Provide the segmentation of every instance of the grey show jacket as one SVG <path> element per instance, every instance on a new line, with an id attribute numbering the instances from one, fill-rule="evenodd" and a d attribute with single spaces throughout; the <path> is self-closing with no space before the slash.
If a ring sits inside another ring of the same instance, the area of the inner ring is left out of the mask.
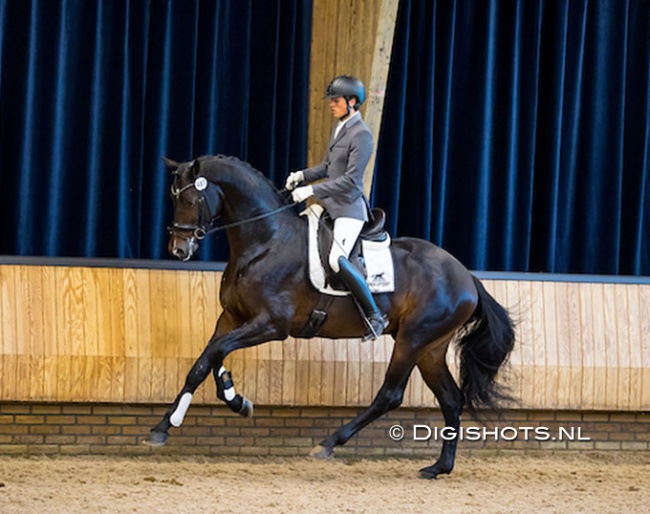
<path id="1" fill-rule="evenodd" d="M 356 115 L 348 120 L 340 131 L 337 137 L 331 139 L 324 160 L 319 164 L 311 168 L 304 170 L 304 180 L 308 183 L 327 177 L 326 181 L 313 185 L 314 196 L 324 207 L 333 219 L 341 217 L 348 217 L 368 221 L 368 201 L 363 192 L 363 178 L 365 169 L 373 150 L 372 134 L 360 115 Z"/>

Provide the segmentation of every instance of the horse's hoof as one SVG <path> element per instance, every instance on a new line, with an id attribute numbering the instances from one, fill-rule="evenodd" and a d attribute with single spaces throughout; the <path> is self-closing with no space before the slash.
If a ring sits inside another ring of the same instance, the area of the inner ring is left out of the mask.
<path id="1" fill-rule="evenodd" d="M 320 459 L 329 459 L 333 457 L 334 453 L 332 449 L 325 447 L 321 445 L 317 445 L 310 451 L 309 456 L 313 458 Z"/>
<path id="2" fill-rule="evenodd" d="M 434 464 L 434 465 L 430 466 L 420 469 L 420 477 L 426 479 L 437 479 L 439 475 L 444 474 L 449 474 L 452 469 L 446 470 L 440 468 Z"/>
<path id="3" fill-rule="evenodd" d="M 149 438 L 143 441 L 143 445 L 144 444 L 151 447 L 161 447 L 165 445 L 169 436 L 168 432 L 155 432 L 151 431 Z"/>
<path id="4" fill-rule="evenodd" d="M 242 406 L 239 412 L 239 415 L 245 418 L 252 418 L 254 414 L 254 406 L 252 402 L 250 402 L 246 397 L 245 399 L 244 397 Z"/>

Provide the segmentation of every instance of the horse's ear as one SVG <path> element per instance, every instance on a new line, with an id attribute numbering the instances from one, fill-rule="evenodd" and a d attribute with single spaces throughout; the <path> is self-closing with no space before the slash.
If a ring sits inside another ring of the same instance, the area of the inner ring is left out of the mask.
<path id="1" fill-rule="evenodd" d="M 193 159 L 190 164 L 190 168 L 191 176 L 193 177 L 197 177 L 199 173 L 199 164 L 197 159 Z"/>
<path id="2" fill-rule="evenodd" d="M 179 163 L 166 157 L 162 157 L 162 159 L 169 171 L 173 173 L 177 170 L 180 165 Z"/>

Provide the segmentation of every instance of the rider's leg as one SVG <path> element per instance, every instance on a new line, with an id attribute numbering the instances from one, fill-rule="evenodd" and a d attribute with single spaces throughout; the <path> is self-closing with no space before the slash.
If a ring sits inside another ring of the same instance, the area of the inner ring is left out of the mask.
<path id="1" fill-rule="evenodd" d="M 329 264 L 332 270 L 338 275 L 358 301 L 364 312 L 370 326 L 370 332 L 363 339 L 374 339 L 380 335 L 388 324 L 386 317 L 380 312 L 363 275 L 349 262 L 348 257 L 362 229 L 364 222 L 353 218 L 337 218 L 334 222 L 334 229 L 333 233 L 334 241 L 329 257 Z"/>

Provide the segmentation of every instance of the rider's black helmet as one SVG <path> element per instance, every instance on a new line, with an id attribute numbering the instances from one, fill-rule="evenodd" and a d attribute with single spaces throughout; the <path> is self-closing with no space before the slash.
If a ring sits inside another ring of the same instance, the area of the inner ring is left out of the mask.
<path id="1" fill-rule="evenodd" d="M 362 105 L 366 98 L 366 92 L 364 84 L 357 78 L 349 75 L 342 75 L 334 78 L 327 87 L 327 88 L 324 98 L 343 97 L 349 101 L 353 96 L 357 101 L 354 107 L 357 109 Z"/>

